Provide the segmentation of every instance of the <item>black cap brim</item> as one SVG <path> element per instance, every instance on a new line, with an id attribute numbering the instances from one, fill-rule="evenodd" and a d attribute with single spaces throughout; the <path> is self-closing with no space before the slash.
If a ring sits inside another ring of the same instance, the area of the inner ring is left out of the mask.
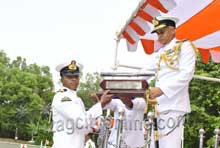
<path id="1" fill-rule="evenodd" d="M 60 73 L 61 76 L 79 76 L 80 74 L 80 72 L 78 66 L 75 70 L 69 69 L 67 68 L 69 67 L 66 67 L 62 69 Z"/>

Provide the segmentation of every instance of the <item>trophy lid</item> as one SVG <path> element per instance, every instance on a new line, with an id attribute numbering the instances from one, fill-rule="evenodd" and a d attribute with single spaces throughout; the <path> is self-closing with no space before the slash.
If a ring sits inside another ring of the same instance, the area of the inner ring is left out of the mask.
<path id="1" fill-rule="evenodd" d="M 104 78 L 102 79 L 109 80 L 147 80 L 151 77 L 155 75 L 155 72 L 151 71 L 139 72 L 123 72 L 113 71 L 111 72 L 101 72 L 100 76 Z"/>

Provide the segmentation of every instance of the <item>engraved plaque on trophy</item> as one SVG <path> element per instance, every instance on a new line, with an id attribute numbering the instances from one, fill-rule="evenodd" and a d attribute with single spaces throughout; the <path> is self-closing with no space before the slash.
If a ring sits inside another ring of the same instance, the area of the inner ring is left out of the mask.
<path id="1" fill-rule="evenodd" d="M 99 97 L 105 90 L 110 90 L 109 93 L 114 95 L 114 98 L 119 98 L 124 96 L 132 98 L 133 97 L 145 97 L 145 93 L 148 88 L 148 85 L 147 80 L 152 76 L 154 76 L 154 73 L 115 73 L 111 72 L 113 73 L 101 73 L 101 75 L 103 79 L 101 83 L 100 84 L 101 89 L 102 87 L 102 91 L 97 93 Z"/>

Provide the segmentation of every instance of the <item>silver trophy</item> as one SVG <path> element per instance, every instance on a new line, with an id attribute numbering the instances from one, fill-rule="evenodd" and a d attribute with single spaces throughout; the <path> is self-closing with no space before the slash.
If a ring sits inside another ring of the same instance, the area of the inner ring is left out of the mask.
<path id="1" fill-rule="evenodd" d="M 96 94 L 100 97 L 103 93 L 106 90 L 110 90 L 109 93 L 109 94 L 113 94 L 114 97 L 112 98 L 131 97 L 144 97 L 145 99 L 146 93 L 147 88 L 148 90 L 148 85 L 147 81 L 150 77 L 154 76 L 154 73 L 137 73 L 113 72 L 105 72 L 107 73 L 102 72 L 101 75 L 101 76 L 103 79 L 101 83 L 100 84 L 101 89 L 102 87 L 102 91 L 101 91 Z"/>

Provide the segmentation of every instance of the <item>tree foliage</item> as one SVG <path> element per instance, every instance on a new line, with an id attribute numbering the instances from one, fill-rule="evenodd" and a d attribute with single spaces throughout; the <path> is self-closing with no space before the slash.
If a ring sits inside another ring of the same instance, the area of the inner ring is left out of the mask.
<path id="1" fill-rule="evenodd" d="M 97 93 L 99 91 L 100 87 L 99 85 L 100 85 L 101 78 L 98 73 L 92 73 L 94 74 L 88 73 L 87 73 L 85 77 L 85 80 L 82 79 L 80 85 L 78 92 L 78 96 L 82 98 L 84 103 L 85 103 L 85 107 L 87 108 L 91 107 L 94 103 L 91 99 L 90 95 L 92 94 L 90 93 Z"/>
<path id="2" fill-rule="evenodd" d="M 199 129 L 202 128 L 206 131 L 205 136 L 205 147 L 209 148 L 213 147 L 214 143 L 213 141 L 214 131 L 215 128 L 220 128 L 220 83 L 218 82 L 213 82 L 204 80 L 194 79 L 191 81 L 190 88 L 190 93 L 191 105 L 192 111 L 186 121 L 185 140 L 185 148 L 199 147 Z M 218 64 L 211 62 L 211 61 L 207 64 L 202 63 L 200 57 L 198 57 L 195 74 L 205 76 L 217 78 L 220 78 L 220 64 Z"/>
<path id="3" fill-rule="evenodd" d="M 21 139 L 30 139 L 31 133 L 34 129 L 30 130 L 30 124 L 35 125 L 35 128 L 39 127 L 39 122 L 41 121 L 47 122 L 48 119 L 44 121 L 42 117 L 42 111 L 44 107 L 51 103 L 52 98 L 53 94 L 53 87 L 52 76 L 47 66 L 41 66 L 41 67 L 36 64 L 27 65 L 26 60 L 21 57 L 17 57 L 17 58 L 11 62 L 4 51 L 0 51 L 0 136 L 14 138 L 15 134 L 15 129 L 18 128 L 18 137 Z"/>

